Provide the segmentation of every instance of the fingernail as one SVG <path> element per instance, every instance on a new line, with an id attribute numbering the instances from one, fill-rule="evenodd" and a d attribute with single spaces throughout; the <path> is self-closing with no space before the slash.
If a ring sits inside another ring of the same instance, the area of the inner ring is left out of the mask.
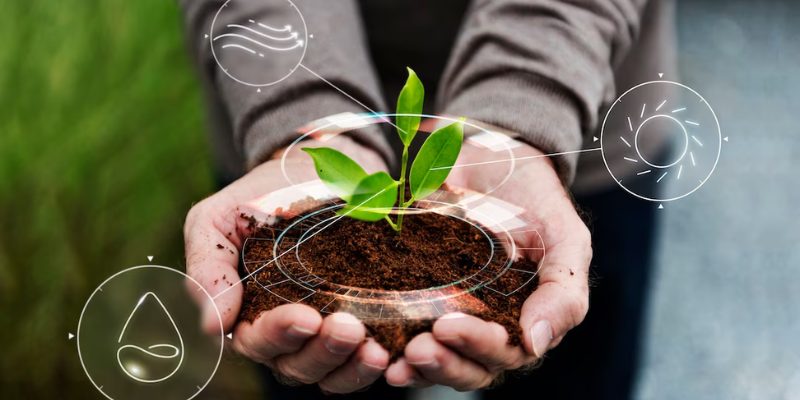
<path id="1" fill-rule="evenodd" d="M 394 387 L 406 387 L 411 386 L 415 384 L 415 380 L 414 378 L 410 378 L 409 380 L 402 384 L 397 385 L 387 381 L 388 384 Z"/>
<path id="2" fill-rule="evenodd" d="M 445 319 L 450 319 L 461 318 L 466 317 L 466 315 L 462 313 L 458 312 L 452 312 L 454 313 L 449 313 L 444 315 L 439 318 L 440 319 L 444 320 Z"/>
<path id="3" fill-rule="evenodd" d="M 546 320 L 541 320 L 535 324 L 531 329 L 531 341 L 536 358 L 541 358 L 547 350 L 553 337 L 551 324 Z"/>
<path id="4" fill-rule="evenodd" d="M 317 332 L 312 331 L 298 326 L 293 324 L 287 331 L 287 334 L 293 338 L 298 339 L 305 339 L 312 336 L 316 335 Z"/>
<path id="5" fill-rule="evenodd" d="M 383 371 L 388 367 L 383 367 L 375 365 L 362 361 L 357 364 L 356 368 L 361 375 L 370 376 L 375 376 L 380 375 L 382 371 Z"/>
<path id="6" fill-rule="evenodd" d="M 434 358 L 429 360 L 421 362 L 413 362 L 406 360 L 407 363 L 416 367 L 418 367 L 434 369 L 439 367 L 439 362 Z"/>
<path id="7" fill-rule="evenodd" d="M 359 340 L 353 340 L 339 337 L 335 335 L 331 334 L 324 342 L 325 346 L 331 353 L 340 355 L 349 354 L 353 352 L 356 348 L 360 342 Z"/>

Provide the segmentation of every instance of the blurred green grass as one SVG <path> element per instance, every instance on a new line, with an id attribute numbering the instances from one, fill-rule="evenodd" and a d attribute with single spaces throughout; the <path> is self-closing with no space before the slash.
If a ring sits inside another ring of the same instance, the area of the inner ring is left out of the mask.
<path id="1" fill-rule="evenodd" d="M 83 304 L 95 287 L 117 271 L 147 262 L 146 255 L 155 255 L 154 263 L 183 268 L 182 220 L 192 204 L 212 192 L 214 185 L 207 147 L 201 94 L 185 48 L 178 5 L 173 0 L 27 0 L 4 2 L 0 16 L 0 194 L 0 339 L 4 346 L 0 358 L 0 398 L 100 398 L 86 378 L 79 363 L 74 341 L 67 341 L 67 332 L 75 332 Z"/>

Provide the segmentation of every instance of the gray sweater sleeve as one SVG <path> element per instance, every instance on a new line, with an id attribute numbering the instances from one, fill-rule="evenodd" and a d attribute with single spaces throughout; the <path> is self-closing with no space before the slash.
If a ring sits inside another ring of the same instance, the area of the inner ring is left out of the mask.
<path id="1" fill-rule="evenodd" d="M 207 35 L 215 16 L 226 0 L 179 0 L 184 16 L 189 45 L 200 69 L 201 78 L 206 85 L 212 103 L 224 105 L 225 120 L 229 121 L 230 131 L 214 133 L 226 136 L 250 168 L 265 160 L 275 151 L 298 137 L 297 128 L 313 120 L 344 112 L 362 113 L 366 110 L 302 67 L 298 67 L 289 77 L 279 83 L 261 89 L 241 84 L 225 74 L 215 62 Z M 374 110 L 385 110 L 377 79 L 368 56 L 358 9 L 354 0 L 334 0 L 322 2 L 313 0 L 292 0 L 303 15 L 310 34 L 315 35 L 310 40 L 302 64 Z M 279 21 L 282 16 L 273 14 L 287 11 L 270 6 L 270 2 L 255 0 L 236 0 L 234 9 L 219 16 L 215 24 L 246 24 L 248 20 L 266 18 Z M 388 143 L 378 129 L 359 129 L 351 135 L 360 142 L 379 151 L 389 162 L 393 158 Z M 252 68 L 250 76 L 258 73 L 258 68 L 267 68 L 254 59 L 237 65 L 237 68 Z M 267 67 L 288 70 L 295 67 L 296 60 L 277 61 Z"/>
<path id="2" fill-rule="evenodd" d="M 599 110 L 615 100 L 614 67 L 621 63 L 636 36 L 645 0 L 475 0 L 468 13 L 442 81 L 437 107 L 440 111 L 452 115 L 462 115 L 518 133 L 528 142 L 546 153 L 553 153 L 580 149 L 583 134 L 590 134 L 597 127 Z M 572 181 L 577 161 L 577 153 L 553 158 L 559 175 L 566 184 Z"/>

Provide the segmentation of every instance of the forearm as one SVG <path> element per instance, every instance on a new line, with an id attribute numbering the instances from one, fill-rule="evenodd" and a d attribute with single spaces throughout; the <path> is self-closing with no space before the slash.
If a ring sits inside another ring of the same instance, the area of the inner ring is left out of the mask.
<path id="1" fill-rule="evenodd" d="M 583 135 L 592 131 L 597 124 L 599 110 L 614 99 L 613 69 L 623 58 L 635 39 L 644 0 L 568 1 L 478 0 L 470 10 L 440 87 L 439 109 L 448 114 L 463 115 L 521 134 L 523 139 L 547 153 L 565 152 L 579 149 Z M 553 158 L 562 181 L 571 182 L 578 157 L 574 154 Z"/>
<path id="2" fill-rule="evenodd" d="M 385 109 L 375 76 L 365 48 L 361 24 L 355 2 L 351 0 L 320 1 L 316 0 L 298 0 L 293 2 L 303 16 L 310 35 L 301 66 L 296 66 L 297 59 L 273 56 L 265 64 L 257 59 L 227 60 L 237 62 L 237 68 L 256 75 L 261 71 L 294 71 L 285 79 L 272 85 L 256 88 L 236 81 L 219 67 L 206 37 L 216 16 L 214 26 L 232 24 L 246 24 L 249 19 L 268 18 L 279 21 L 281 16 L 273 15 L 286 10 L 277 10 L 266 2 L 255 0 L 236 0 L 236 12 L 216 13 L 225 2 L 221 0 L 180 0 L 184 13 L 188 35 L 188 41 L 208 92 L 223 108 L 213 112 L 224 113 L 230 127 L 229 132 L 214 132 L 227 136 L 250 168 L 267 159 L 278 149 L 287 145 L 298 137 L 296 129 L 307 122 L 343 112 L 359 113 L 367 111 L 327 83 L 305 70 L 304 65 L 375 111 Z M 377 129 L 363 129 L 349 134 L 360 142 L 380 152 L 385 158 L 390 159 L 391 153 L 385 140 Z M 217 59 L 222 59 L 233 56 L 217 54 Z"/>

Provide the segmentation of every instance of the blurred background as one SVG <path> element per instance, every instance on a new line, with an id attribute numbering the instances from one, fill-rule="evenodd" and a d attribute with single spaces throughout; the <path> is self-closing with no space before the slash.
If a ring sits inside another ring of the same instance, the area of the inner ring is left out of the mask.
<path id="1" fill-rule="evenodd" d="M 151 254 L 155 263 L 183 269 L 182 222 L 190 206 L 215 190 L 199 84 L 185 51 L 177 2 L 170 0 L 20 0 L 4 2 L 0 18 L 0 232 L 0 398 L 102 398 L 85 376 L 68 333 L 75 331 L 82 306 L 95 287 L 117 271 L 145 263 Z M 800 180 L 795 169 L 800 167 L 800 131 L 796 119 L 800 104 L 800 25 L 800 3 L 792 1 L 682 0 L 678 4 L 681 81 L 699 91 L 716 110 L 725 136 L 729 137 L 714 175 L 702 189 L 685 199 L 669 204 L 660 214 L 657 265 L 648 311 L 645 352 L 636 397 L 649 400 L 686 399 L 800 399 L 800 211 Z M 257 398 L 259 388 L 255 370 L 248 361 L 226 353 L 216 376 L 199 398 Z M 460 397 L 445 389 L 436 395 L 439 399 Z"/>

